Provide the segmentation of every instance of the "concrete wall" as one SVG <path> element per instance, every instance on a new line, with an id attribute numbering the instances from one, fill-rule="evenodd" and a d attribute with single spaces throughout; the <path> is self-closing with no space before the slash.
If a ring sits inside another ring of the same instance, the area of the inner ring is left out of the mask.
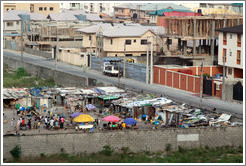
<path id="1" fill-rule="evenodd" d="M 60 53 L 58 57 L 59 57 L 59 60 L 64 62 L 67 63 L 79 66 L 86 65 L 87 65 L 88 61 L 88 56 L 86 55 L 81 55 L 74 53 L 70 53 L 62 51 L 64 52 Z"/>
<path id="2" fill-rule="evenodd" d="M 5 41 L 4 45 L 6 49 L 12 49 L 11 46 L 11 42 L 15 42 L 15 49 L 13 50 L 20 51 L 21 49 L 21 42 L 19 41 L 13 41 L 15 40 L 11 41 L 5 40 Z"/>
<path id="3" fill-rule="evenodd" d="M 24 47 L 24 51 L 31 54 L 36 55 L 47 58 L 52 58 L 52 52 L 48 52 L 42 51 L 37 50 L 26 47 Z"/>
<path id="4" fill-rule="evenodd" d="M 67 73 L 63 71 L 56 71 L 49 68 L 35 65 L 31 63 L 24 62 L 8 57 L 4 56 L 4 64 L 5 62 L 8 66 L 10 68 L 15 70 L 19 68 L 20 67 L 24 67 L 29 74 L 35 75 L 42 78 L 47 79 L 53 78 L 57 84 L 59 84 L 63 86 L 73 86 L 78 87 L 91 86 L 95 86 L 93 82 L 95 80 L 93 79 L 88 79 L 88 77 L 83 77 L 70 74 Z M 97 84 L 101 84 L 99 81 Z"/>
<path id="5" fill-rule="evenodd" d="M 184 129 L 178 128 L 174 129 L 154 130 L 134 130 L 111 132 L 113 131 L 108 131 L 92 133 L 77 133 L 33 135 L 27 136 L 3 136 L 3 158 L 6 159 L 12 158 L 10 152 L 16 145 L 20 145 L 22 149 L 22 156 L 30 157 L 33 156 L 40 156 L 41 153 L 48 155 L 60 153 L 63 147 L 67 153 L 72 154 L 83 152 L 91 153 L 101 151 L 104 145 L 109 145 L 115 149 L 116 151 L 121 149 L 121 147 L 129 147 L 130 150 L 134 152 L 145 151 L 157 152 L 158 151 L 165 151 L 165 146 L 170 143 L 173 151 L 178 150 L 178 146 L 185 148 L 193 148 L 203 146 L 215 147 L 228 146 L 238 147 L 239 146 L 243 146 L 243 126 L 238 127 L 223 127 L 217 128 L 213 127 L 199 128 L 192 128 Z"/>

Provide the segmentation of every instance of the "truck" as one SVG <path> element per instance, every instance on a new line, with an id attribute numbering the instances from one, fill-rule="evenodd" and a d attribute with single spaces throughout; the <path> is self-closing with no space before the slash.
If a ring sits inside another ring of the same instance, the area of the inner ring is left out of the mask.
<path id="1" fill-rule="evenodd" d="M 118 76 L 119 72 L 120 74 L 121 77 L 123 75 L 122 70 L 119 69 L 118 64 L 119 63 L 106 62 L 108 61 L 104 62 L 103 70 L 103 74 L 109 76 Z"/>

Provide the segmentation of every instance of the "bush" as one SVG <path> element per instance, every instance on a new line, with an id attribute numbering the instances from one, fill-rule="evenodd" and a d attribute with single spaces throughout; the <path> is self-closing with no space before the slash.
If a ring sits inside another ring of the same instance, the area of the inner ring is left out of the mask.
<path id="1" fill-rule="evenodd" d="M 114 151 L 109 145 L 105 145 L 104 147 L 103 145 L 103 149 L 104 150 L 100 151 L 100 154 L 108 156 L 111 156 Z"/>
<path id="2" fill-rule="evenodd" d="M 122 147 L 121 150 L 123 154 L 128 154 L 129 150 L 129 147 Z"/>
<path id="3" fill-rule="evenodd" d="M 170 152 L 172 148 L 171 145 L 172 144 L 166 144 L 165 148 L 166 146 L 166 151 L 169 152 Z"/>
<path id="4" fill-rule="evenodd" d="M 180 146 L 178 146 L 178 151 L 180 152 L 184 152 L 184 149 Z"/>
<path id="5" fill-rule="evenodd" d="M 210 78 L 210 75 L 206 73 L 204 73 L 203 76 L 209 78 Z"/>
<path id="6" fill-rule="evenodd" d="M 21 155 L 21 149 L 20 145 L 16 145 L 10 152 L 11 154 L 15 159 L 19 159 Z"/>
<path id="7" fill-rule="evenodd" d="M 27 76 L 28 76 L 28 75 L 23 67 L 19 67 L 15 72 L 16 73 L 16 77 L 21 78 L 19 77 Z"/>
<path id="8" fill-rule="evenodd" d="M 43 153 L 41 153 L 40 156 L 42 158 L 46 157 L 47 156 Z"/>

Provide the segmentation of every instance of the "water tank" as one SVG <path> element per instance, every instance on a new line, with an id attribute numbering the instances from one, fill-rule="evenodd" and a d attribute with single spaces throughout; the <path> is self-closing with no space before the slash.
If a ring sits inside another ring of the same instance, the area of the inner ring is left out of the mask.
<path id="1" fill-rule="evenodd" d="M 25 33 L 26 31 L 25 27 L 25 23 L 26 21 L 26 26 L 28 31 L 30 31 L 30 23 L 29 25 L 30 21 L 30 15 L 26 14 L 20 14 L 18 15 L 21 19 L 22 32 Z"/>
<path id="2" fill-rule="evenodd" d="M 81 21 L 85 22 L 86 20 L 86 15 L 75 15 L 76 18 L 80 21 Z"/>

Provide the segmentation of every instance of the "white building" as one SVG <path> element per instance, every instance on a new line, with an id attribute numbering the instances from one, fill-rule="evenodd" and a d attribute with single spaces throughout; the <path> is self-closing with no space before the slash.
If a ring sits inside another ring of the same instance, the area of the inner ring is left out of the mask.
<path id="1" fill-rule="evenodd" d="M 105 2 L 101 3 L 61 3 L 61 10 L 82 10 L 86 12 L 91 13 L 104 14 L 109 16 L 113 16 L 114 14 L 114 6 L 120 4 L 118 3 L 112 3 Z"/>
<path id="2" fill-rule="evenodd" d="M 105 2 L 103 3 L 84 3 L 83 6 L 84 11 L 88 12 L 89 13 L 100 13 L 105 14 L 109 16 L 113 16 L 114 14 L 114 8 L 112 8 L 120 3 L 109 3 Z"/>
<path id="3" fill-rule="evenodd" d="M 219 32 L 219 40 L 218 63 L 219 65 L 223 65 L 223 58 L 225 59 L 226 75 L 229 78 L 243 78 L 243 51 L 243 25 L 238 25 L 240 26 L 228 27 L 215 30 Z"/>

